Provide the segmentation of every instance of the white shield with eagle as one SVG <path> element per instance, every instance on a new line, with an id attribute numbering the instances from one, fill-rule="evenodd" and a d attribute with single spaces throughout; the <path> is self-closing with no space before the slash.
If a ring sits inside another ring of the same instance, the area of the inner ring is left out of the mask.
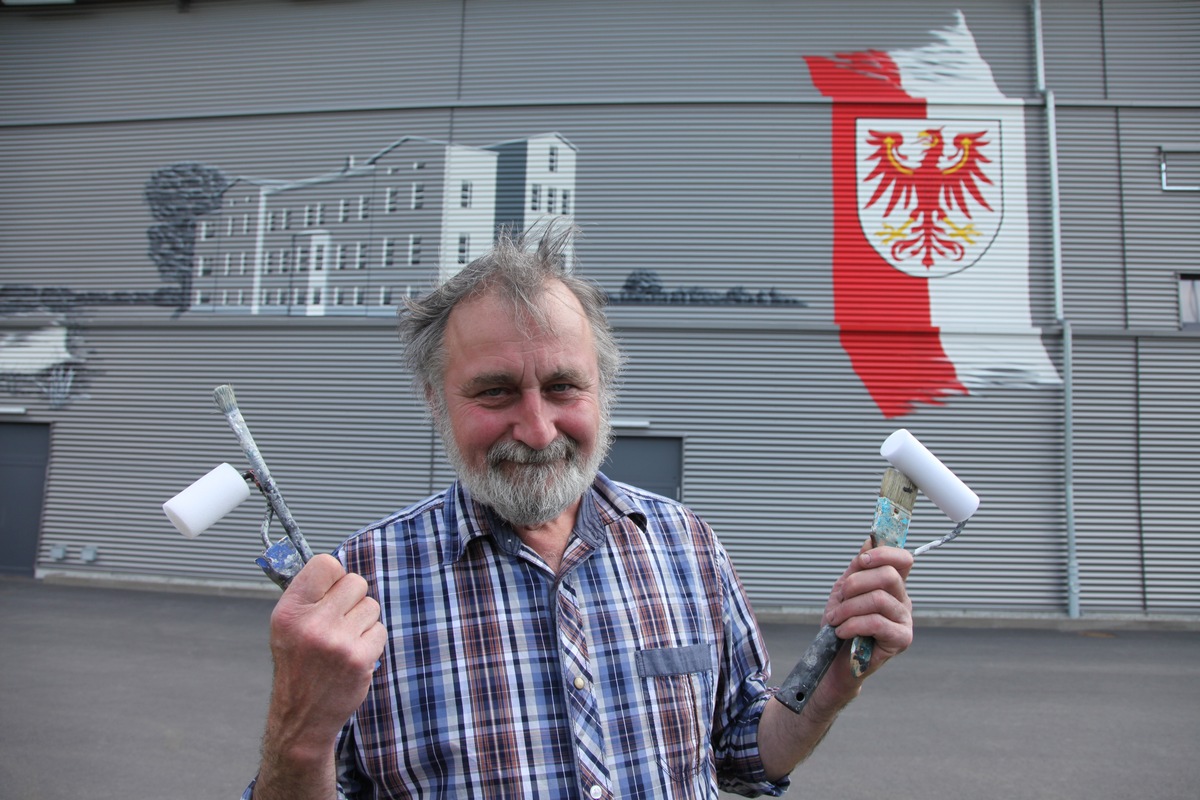
<path id="1" fill-rule="evenodd" d="M 927 118 L 896 119 L 862 118 L 857 120 L 856 157 L 858 216 L 866 239 L 891 266 L 914 277 L 937 278 L 963 271 L 978 261 L 993 244 L 1003 222 L 1002 133 L 1000 120 Z"/>

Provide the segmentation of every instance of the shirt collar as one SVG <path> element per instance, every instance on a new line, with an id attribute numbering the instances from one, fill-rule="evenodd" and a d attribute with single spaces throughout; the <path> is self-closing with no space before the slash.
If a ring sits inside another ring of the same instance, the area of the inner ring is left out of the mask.
<path id="1" fill-rule="evenodd" d="M 505 553 L 514 554 L 520 550 L 521 543 L 513 527 L 497 515 L 493 509 L 475 500 L 461 481 L 455 480 L 446 492 L 448 501 L 444 507 L 445 530 L 456 532 L 451 542 L 447 542 L 446 557 L 449 562 L 456 562 L 474 540 L 490 536 Z M 627 518 L 634 524 L 645 530 L 647 518 L 620 486 L 601 473 L 597 473 L 596 478 L 583 496 L 573 533 L 598 548 L 608 536 L 607 528 Z"/>

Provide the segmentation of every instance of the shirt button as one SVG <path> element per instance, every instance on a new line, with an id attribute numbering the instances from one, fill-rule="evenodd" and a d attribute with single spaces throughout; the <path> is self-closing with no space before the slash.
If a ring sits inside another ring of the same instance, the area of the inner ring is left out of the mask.
<path id="1" fill-rule="evenodd" d="M 581 676 L 577 676 L 574 680 L 573 685 L 578 690 L 584 689 L 586 685 L 585 679 Z M 599 797 L 599 795 L 594 794 L 594 792 L 598 791 L 600 787 L 592 787 L 593 797 Z"/>
<path id="2" fill-rule="evenodd" d="M 598 785 L 593 785 L 590 789 L 589 793 L 591 798 L 595 800 L 599 800 L 603 795 L 603 789 Z"/>

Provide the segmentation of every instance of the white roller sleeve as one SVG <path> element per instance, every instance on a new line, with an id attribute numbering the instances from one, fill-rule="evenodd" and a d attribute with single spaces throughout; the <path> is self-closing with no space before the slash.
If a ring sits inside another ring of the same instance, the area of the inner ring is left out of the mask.
<path id="1" fill-rule="evenodd" d="M 906 429 L 899 429 L 887 438 L 881 447 L 880 454 L 917 485 L 919 489 L 953 521 L 961 522 L 972 516 L 979 506 L 979 497 Z"/>
<path id="2" fill-rule="evenodd" d="M 165 514 L 179 531 L 186 537 L 195 538 L 251 496 L 251 491 L 246 481 L 239 472 L 228 463 L 222 463 L 167 502 L 162 507 Z"/>

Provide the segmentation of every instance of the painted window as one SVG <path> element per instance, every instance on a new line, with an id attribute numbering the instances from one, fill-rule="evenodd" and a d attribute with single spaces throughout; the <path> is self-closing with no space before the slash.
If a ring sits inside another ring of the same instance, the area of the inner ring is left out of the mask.
<path id="1" fill-rule="evenodd" d="M 408 263 L 411 265 L 419 265 L 421 262 L 422 238 L 420 235 L 410 235 L 409 240 L 409 248 Z"/>
<path id="2" fill-rule="evenodd" d="M 530 210 L 538 211 L 541 204 L 541 184 L 531 184 L 530 203 Z"/>
<path id="3" fill-rule="evenodd" d="M 1193 329 L 1200 328 L 1200 272 L 1191 274 L 1180 274 L 1179 279 L 1179 314 L 1181 327 Z"/>
<path id="4" fill-rule="evenodd" d="M 460 204 L 462 208 L 469 208 L 472 206 L 473 186 L 471 181 L 464 180 L 461 184 L 460 197 Z"/>
<path id="5" fill-rule="evenodd" d="M 412 209 L 421 209 L 424 205 L 425 185 L 422 183 L 414 183 L 412 186 Z"/>
<path id="6" fill-rule="evenodd" d="M 558 146 L 550 146 L 548 149 L 548 170 L 551 172 L 556 172 L 558 167 Z"/>

